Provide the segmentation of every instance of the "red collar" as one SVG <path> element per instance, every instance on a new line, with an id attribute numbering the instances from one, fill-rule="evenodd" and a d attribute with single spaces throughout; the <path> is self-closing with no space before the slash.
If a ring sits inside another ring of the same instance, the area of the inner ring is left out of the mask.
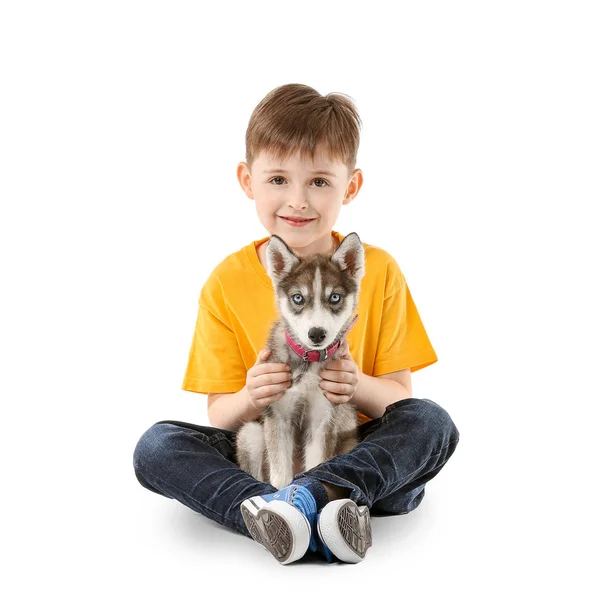
<path id="1" fill-rule="evenodd" d="M 316 349 L 308 351 L 293 340 L 285 329 L 285 335 L 288 345 L 305 361 L 314 362 L 318 362 L 327 360 L 329 356 L 333 355 L 340 345 L 341 341 L 337 338 L 333 343 L 326 348 L 321 350 Z M 355 323 L 358 317 L 357 313 L 352 320 L 347 330 L 346 330 L 345 335 L 349 332 Z"/>

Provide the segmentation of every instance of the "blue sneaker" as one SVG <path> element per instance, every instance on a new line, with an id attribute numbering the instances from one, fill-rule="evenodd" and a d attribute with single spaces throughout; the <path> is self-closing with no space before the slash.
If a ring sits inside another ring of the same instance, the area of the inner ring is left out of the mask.
<path id="1" fill-rule="evenodd" d="M 261 496 L 255 496 L 244 501 L 241 505 L 241 513 L 248 530 L 254 540 L 262 545 L 282 564 L 289 564 L 303 557 L 310 545 L 315 548 L 316 540 L 311 538 L 316 529 L 317 508 L 315 499 L 306 487 L 292 484 L 273 493 Z"/>
<path id="2" fill-rule="evenodd" d="M 315 549 L 324 555 L 329 563 L 334 562 L 334 558 L 347 563 L 358 563 L 364 559 L 368 549 L 372 544 L 370 516 L 368 506 L 359 506 L 352 500 L 346 498 L 328 502 L 317 516 Z M 312 544 L 309 549 L 314 549 Z"/>

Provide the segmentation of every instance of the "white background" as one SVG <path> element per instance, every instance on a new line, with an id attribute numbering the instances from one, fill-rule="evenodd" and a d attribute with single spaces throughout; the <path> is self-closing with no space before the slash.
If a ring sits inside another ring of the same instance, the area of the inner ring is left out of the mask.
<path id="1" fill-rule="evenodd" d="M 596 216 L 598 193 L 598 22 L 593 2 L 272 2 L 2 2 L 0 12 L 0 173 L 2 485 L 3 585 L 11 598 L 179 598 L 324 593 L 353 598 L 391 593 L 400 598 L 595 598 L 596 526 Z M 428 484 L 426 497 L 416 512 L 373 521 L 374 545 L 361 565 L 294 564 L 284 568 L 258 545 L 139 485 L 131 460 L 138 437 L 155 422 L 166 418 L 207 424 L 205 396 L 181 390 L 202 284 L 219 261 L 251 241 L 267 235 L 236 179 L 236 165 L 245 158 L 244 133 L 253 108 L 273 87 L 294 82 L 309 84 L 323 94 L 342 91 L 354 99 L 364 124 L 357 166 L 364 171 L 364 184 L 355 202 L 344 208 L 334 229 L 390 251 L 403 270 L 440 362 L 413 375 L 414 395 L 432 398 L 448 410 L 461 432 L 461 444 L 442 472 Z"/>

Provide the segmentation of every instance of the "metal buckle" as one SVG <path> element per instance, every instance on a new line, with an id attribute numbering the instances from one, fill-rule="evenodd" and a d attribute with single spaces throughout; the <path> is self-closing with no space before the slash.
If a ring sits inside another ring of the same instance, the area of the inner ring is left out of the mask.
<path id="1" fill-rule="evenodd" d="M 308 355 L 307 357 L 308 351 L 306 350 L 304 350 L 304 352 L 302 356 L 302 357 L 304 361 L 308 361 Z"/>

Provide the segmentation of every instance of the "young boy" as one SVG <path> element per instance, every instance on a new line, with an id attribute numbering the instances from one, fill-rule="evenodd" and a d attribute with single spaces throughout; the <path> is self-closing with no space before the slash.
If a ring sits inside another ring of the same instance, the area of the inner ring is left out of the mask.
<path id="1" fill-rule="evenodd" d="M 358 446 L 294 477 L 293 483 L 281 490 L 253 478 L 235 464 L 235 433 L 244 422 L 258 419 L 266 406 L 280 399 L 291 382 L 287 364 L 267 363 L 263 349 L 272 322 L 278 318 L 272 282 L 267 272 L 266 253 L 269 237 L 261 238 L 230 255 L 216 266 L 201 290 L 197 320 L 182 389 L 207 394 L 210 427 L 175 421 L 159 421 L 143 434 L 134 451 L 134 469 L 142 486 L 182 503 L 205 516 L 258 541 L 283 564 L 294 562 L 310 551 L 323 555 L 327 561 L 361 562 L 371 544 L 370 515 L 406 514 L 416 508 L 424 497 L 426 483 L 439 472 L 456 448 L 460 434 L 446 411 L 431 400 L 412 397 L 411 373 L 437 361 L 402 272 L 391 255 L 379 248 L 365 243 L 365 274 L 362 280 L 357 313 L 359 318 L 347 336 L 349 349 L 341 359 L 330 361 L 321 372 L 321 386 L 332 403 L 352 402 L 359 414 Z M 255 107 L 246 134 L 246 162 L 239 163 L 236 175 L 246 195 L 255 202 L 258 218 L 269 233 L 281 237 L 298 258 L 317 253 L 332 254 L 345 237 L 332 229 L 342 207 L 354 199 L 363 183 L 362 171 L 355 168 L 359 139 L 360 118 L 352 102 L 341 93 L 324 96 L 306 85 L 290 84 L 274 89 Z"/>

